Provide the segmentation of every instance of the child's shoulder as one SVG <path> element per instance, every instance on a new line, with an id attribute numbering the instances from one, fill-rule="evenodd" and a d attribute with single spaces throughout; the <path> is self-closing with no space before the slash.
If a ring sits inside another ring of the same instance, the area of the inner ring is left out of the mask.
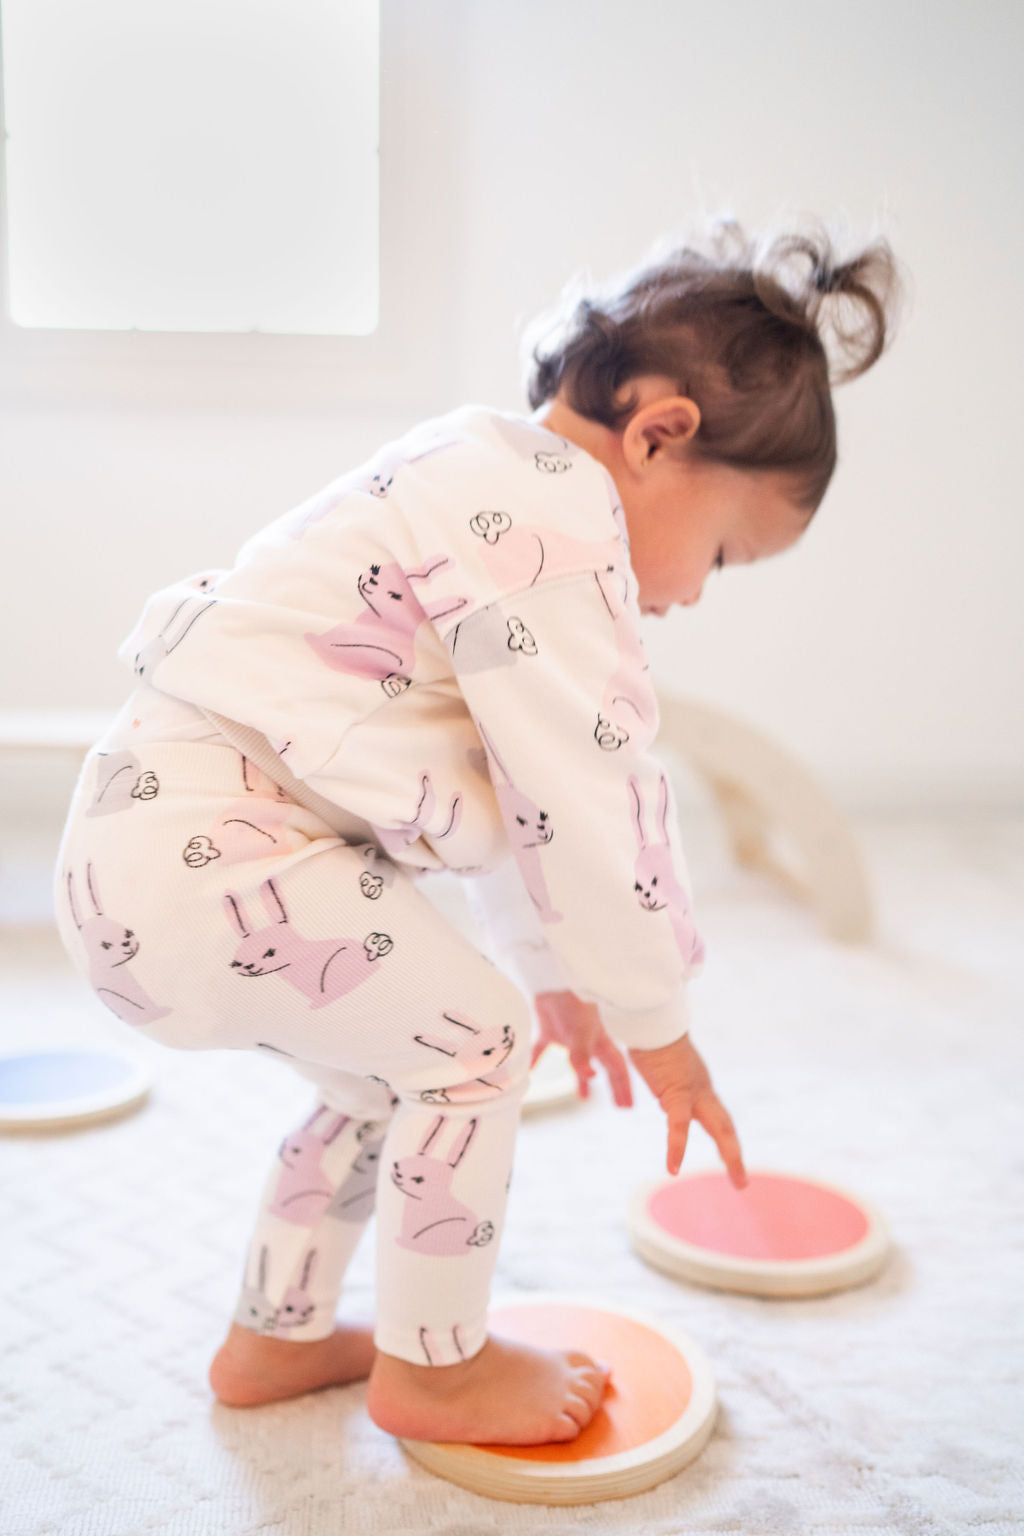
<path id="1" fill-rule="evenodd" d="M 585 495 L 600 502 L 604 469 L 583 450 L 524 416 L 471 403 L 420 422 L 376 450 L 369 459 L 343 473 L 279 519 L 277 524 L 293 538 L 302 537 L 313 525 L 334 514 L 348 519 L 371 506 L 368 498 L 400 506 L 439 493 L 461 505 L 479 500 L 481 511 L 496 498 L 528 505 L 538 493 L 550 504 L 572 499 L 586 488 Z"/>
<path id="2" fill-rule="evenodd" d="M 595 571 L 625 568 L 624 526 L 614 485 L 603 466 L 581 448 L 525 416 L 480 405 L 467 405 L 420 423 L 255 536 L 240 554 L 239 564 L 278 568 L 282 554 L 305 572 L 349 569 L 356 589 L 386 570 L 391 581 L 399 569 L 412 581 L 431 580 L 431 615 L 468 613 L 520 589 Z"/>
<path id="3" fill-rule="evenodd" d="M 438 607 L 464 628 L 472 613 L 525 590 L 584 576 L 627 575 L 628 559 L 625 525 L 614 484 L 605 467 L 581 448 L 530 418 L 481 406 L 468 406 L 432 425 L 434 449 L 426 449 L 427 437 L 420 437 L 421 456 L 404 460 L 395 469 L 388 494 L 422 565 L 430 569 Z"/>
<path id="4" fill-rule="evenodd" d="M 414 428 L 407 436 L 390 446 L 387 482 L 398 498 L 421 489 L 428 497 L 433 489 L 453 498 L 460 510 L 470 507 L 474 515 L 499 510 L 519 519 L 562 526 L 581 520 L 580 532 L 613 516 L 618 495 L 606 469 L 584 449 L 527 416 L 480 405 L 468 405 Z"/>
<path id="5" fill-rule="evenodd" d="M 347 527 L 366 522 L 381 532 L 389 511 L 420 529 L 435 519 L 464 524 L 475 534 L 488 516 L 534 524 L 603 538 L 608 521 L 618 519 L 616 490 L 603 466 L 578 446 L 526 416 L 471 403 L 418 423 L 400 436 L 382 445 L 369 460 L 340 476 L 278 520 L 274 530 L 300 540 L 320 522 Z"/>
<path id="6" fill-rule="evenodd" d="M 532 417 L 479 405 L 466 405 L 432 426 L 447 426 L 453 442 L 459 441 L 483 460 L 513 470 L 525 470 L 530 476 L 541 475 L 545 480 L 568 475 L 574 470 L 586 476 L 601 467 L 583 449 L 563 437 L 552 432 Z"/>

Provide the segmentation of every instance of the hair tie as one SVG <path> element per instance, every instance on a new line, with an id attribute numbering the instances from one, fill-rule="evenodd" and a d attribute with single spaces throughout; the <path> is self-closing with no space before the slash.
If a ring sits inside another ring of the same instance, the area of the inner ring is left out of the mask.
<path id="1" fill-rule="evenodd" d="M 842 286 L 843 276 L 843 268 L 817 267 L 814 274 L 814 285 L 817 292 L 824 295 L 830 294 L 836 291 Z"/>

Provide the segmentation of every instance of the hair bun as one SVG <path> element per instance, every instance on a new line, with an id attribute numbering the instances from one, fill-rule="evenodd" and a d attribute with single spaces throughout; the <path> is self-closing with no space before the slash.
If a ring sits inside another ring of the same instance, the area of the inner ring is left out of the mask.
<path id="1" fill-rule="evenodd" d="M 791 318 L 790 302 L 796 303 L 806 325 L 818 334 L 828 354 L 832 383 L 847 382 L 861 375 L 877 361 L 894 335 L 901 282 L 896 260 L 886 239 L 877 239 L 844 260 L 838 258 L 835 238 L 823 227 L 763 239 L 755 263 L 756 275 L 764 274 L 768 281 L 757 284 L 762 302 Z M 776 283 L 784 290 L 787 302 L 773 304 L 771 288 Z"/>
<path id="2" fill-rule="evenodd" d="M 836 462 L 835 422 L 830 385 L 860 376 L 878 359 L 891 337 L 899 287 L 898 268 L 887 242 L 879 239 L 840 259 L 830 234 L 818 225 L 771 231 L 752 240 L 734 218 L 707 219 L 682 242 L 661 243 L 645 264 L 598 288 L 583 279 L 572 284 L 555 310 L 540 317 L 528 333 L 531 356 L 526 392 L 534 409 L 559 395 L 581 416 L 619 431 L 638 404 L 631 381 L 648 376 L 671 380 L 677 392 L 695 400 L 702 414 L 695 449 L 704 459 L 744 470 L 783 474 L 795 503 L 811 512 L 824 495 Z"/>
<path id="3" fill-rule="evenodd" d="M 843 283 L 843 267 L 818 267 L 813 274 L 813 280 L 816 291 L 824 296 L 840 289 Z"/>

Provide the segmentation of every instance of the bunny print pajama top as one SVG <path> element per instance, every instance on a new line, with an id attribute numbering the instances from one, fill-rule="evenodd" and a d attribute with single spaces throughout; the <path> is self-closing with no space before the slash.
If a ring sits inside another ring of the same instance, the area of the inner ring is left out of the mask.
<path id="1" fill-rule="evenodd" d="M 377 1347 L 418 1364 L 451 1364 L 481 1349 L 529 1056 L 529 991 L 568 989 L 597 1005 L 607 1029 L 623 1046 L 658 1047 L 686 1032 L 686 981 L 701 965 L 668 777 L 650 750 L 659 716 L 643 653 L 624 515 L 611 478 L 594 458 L 526 418 L 470 406 L 419 427 L 251 538 L 230 569 L 202 572 L 154 595 L 121 652 L 136 674 L 136 689 L 81 771 L 56 870 L 58 922 L 67 948 L 106 1007 L 148 1037 L 177 1048 L 258 1049 L 286 1060 L 318 1087 L 312 1110 L 282 1142 L 270 1172 L 248 1257 L 237 1321 L 271 1335 L 309 1340 L 330 1334 L 345 1267 L 371 1211 L 377 1210 Z M 493 951 L 485 955 L 428 900 L 429 873 L 440 869 L 463 876 Z"/>

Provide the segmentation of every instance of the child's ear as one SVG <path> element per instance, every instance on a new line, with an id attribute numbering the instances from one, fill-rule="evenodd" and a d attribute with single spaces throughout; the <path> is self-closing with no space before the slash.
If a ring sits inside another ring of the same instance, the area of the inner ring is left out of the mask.
<path id="1" fill-rule="evenodd" d="M 672 395 L 655 400 L 635 411 L 622 431 L 622 451 L 628 466 L 639 474 L 661 456 L 680 457 L 695 436 L 700 425 L 701 415 L 698 405 L 687 397 Z"/>

